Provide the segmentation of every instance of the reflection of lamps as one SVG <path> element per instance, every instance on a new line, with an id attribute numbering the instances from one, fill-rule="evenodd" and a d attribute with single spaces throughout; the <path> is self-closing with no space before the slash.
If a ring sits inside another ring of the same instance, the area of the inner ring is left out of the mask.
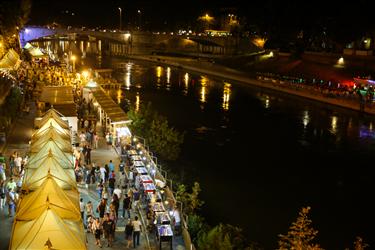
<path id="1" fill-rule="evenodd" d="M 72 54 L 71 59 L 73 63 L 73 68 L 72 69 L 74 73 L 75 70 L 75 64 L 76 58 L 74 54 L 73 56 Z"/>

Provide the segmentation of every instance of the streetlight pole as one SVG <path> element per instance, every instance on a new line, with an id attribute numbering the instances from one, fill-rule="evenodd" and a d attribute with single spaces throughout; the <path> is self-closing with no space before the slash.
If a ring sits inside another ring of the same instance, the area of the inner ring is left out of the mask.
<path id="1" fill-rule="evenodd" d="M 119 28 L 121 32 L 122 29 L 122 9 L 119 7 L 118 7 L 120 15 L 119 18 Z"/>
<path id="2" fill-rule="evenodd" d="M 136 11 L 138 12 L 138 20 L 139 18 L 138 23 L 138 30 L 142 29 L 141 28 L 141 10 Z"/>

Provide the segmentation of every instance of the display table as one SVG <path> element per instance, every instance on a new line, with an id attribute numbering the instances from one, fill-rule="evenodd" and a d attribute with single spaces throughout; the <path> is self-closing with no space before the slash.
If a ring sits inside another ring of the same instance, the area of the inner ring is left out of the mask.
<path id="1" fill-rule="evenodd" d="M 136 155 L 138 154 L 136 150 L 128 150 L 127 153 L 129 156 Z"/>
<path id="2" fill-rule="evenodd" d="M 151 193 L 155 190 L 156 190 L 156 188 L 154 184 L 152 183 L 143 183 L 144 190 L 147 194 L 148 192 Z"/>
<path id="3" fill-rule="evenodd" d="M 146 168 L 144 167 L 137 167 L 135 168 L 138 174 L 139 173 L 141 175 L 147 175 L 148 173 Z"/>
<path id="4" fill-rule="evenodd" d="M 134 161 L 142 161 L 142 157 L 138 155 L 131 155 L 131 159 Z"/>
<path id="5" fill-rule="evenodd" d="M 142 162 L 144 161 L 139 161 L 137 160 L 133 162 L 134 166 L 137 167 L 145 167 L 144 163 Z"/>
<path id="6" fill-rule="evenodd" d="M 140 178 L 141 183 L 153 183 L 153 181 L 151 177 L 147 174 L 145 175 L 141 175 Z"/>
<path id="7" fill-rule="evenodd" d="M 164 211 L 165 212 L 155 212 L 155 217 L 157 226 L 158 225 L 169 225 L 171 224 L 171 220 L 169 215 L 168 212 Z"/>
<path id="8" fill-rule="evenodd" d="M 162 249 L 162 242 L 169 242 L 170 244 L 170 249 L 172 249 L 172 244 L 173 232 L 171 226 L 172 225 L 158 225 L 157 228 L 157 236 L 159 243 L 159 249 Z"/>
<path id="9" fill-rule="evenodd" d="M 152 207 L 152 211 L 155 212 L 165 212 L 165 209 L 162 202 L 156 202 L 151 205 Z"/>

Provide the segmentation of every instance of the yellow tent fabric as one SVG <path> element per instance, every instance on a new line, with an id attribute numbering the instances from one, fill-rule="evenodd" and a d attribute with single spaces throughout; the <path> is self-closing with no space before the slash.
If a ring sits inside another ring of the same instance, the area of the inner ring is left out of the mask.
<path id="1" fill-rule="evenodd" d="M 62 190 L 58 185 L 53 177 L 49 174 L 40 187 L 35 191 L 29 194 L 25 195 L 22 199 L 19 204 L 19 208 L 17 211 L 16 220 L 33 220 L 37 218 L 45 210 L 47 202 L 54 208 L 58 216 L 63 219 L 67 219 L 77 221 L 81 220 L 81 216 L 79 208 L 79 194 L 77 190 L 67 191 Z M 69 194 L 66 192 L 70 192 Z"/>
<path id="2" fill-rule="evenodd" d="M 50 109 L 42 115 L 42 117 L 41 124 L 45 124 L 50 118 L 52 118 L 64 128 L 69 130 L 69 126 L 68 121 L 63 119 L 61 115 L 54 109 Z"/>
<path id="3" fill-rule="evenodd" d="M 51 123 L 50 126 L 47 126 L 42 129 L 40 129 L 36 130 L 32 136 L 31 142 L 32 144 L 37 140 L 41 138 L 43 138 L 43 139 L 51 137 L 57 140 L 59 140 L 63 139 L 69 141 L 71 140 L 70 132 L 67 130 L 57 130 Z"/>
<path id="4" fill-rule="evenodd" d="M 49 240 L 52 249 L 71 249 L 69 250 L 87 249 L 86 244 L 84 229 L 81 221 L 77 221 L 65 220 L 59 217 L 58 213 L 55 208 L 50 205 L 46 205 L 44 210 L 37 219 L 29 221 L 14 221 L 12 236 L 9 249 L 15 249 L 19 250 L 24 249 L 46 249 L 46 244 Z"/>
<path id="5" fill-rule="evenodd" d="M 9 49 L 7 53 L 5 55 L 0 61 L 0 70 L 1 68 L 6 69 L 17 69 L 19 66 L 21 61 L 19 56 L 17 52 L 12 49 Z"/>
<path id="6" fill-rule="evenodd" d="M 44 148 L 50 149 L 53 150 L 57 148 L 62 151 L 68 153 L 72 153 L 72 146 L 70 142 L 70 139 L 69 141 L 62 139 L 54 138 L 54 136 L 47 137 L 46 135 L 45 137 L 40 137 L 40 139 L 31 144 L 30 151 L 31 154 L 35 154 L 37 153 Z"/>
<path id="7" fill-rule="evenodd" d="M 68 124 L 66 124 L 62 121 L 55 120 L 54 118 L 49 118 L 46 120 L 42 122 L 39 128 L 39 130 L 43 130 L 48 127 L 51 126 L 52 126 L 61 133 L 69 133 L 69 128 Z"/>
<path id="8" fill-rule="evenodd" d="M 45 159 L 45 158 L 50 157 L 54 157 L 59 163 L 63 168 L 72 168 L 74 167 L 73 160 L 73 154 L 71 153 L 67 153 L 63 151 L 59 148 L 57 144 L 46 144 L 38 151 L 40 152 L 30 154 L 30 158 L 29 159 L 26 167 L 29 168 L 38 168 Z"/>
<path id="9" fill-rule="evenodd" d="M 76 187 L 75 174 L 73 169 L 64 169 L 57 165 L 53 165 L 49 167 L 44 165 L 37 169 L 27 169 L 26 171 L 22 188 L 24 190 L 34 190 L 38 189 L 41 184 L 48 178 L 48 170 L 50 174 L 55 180 L 59 187 L 65 190 L 69 190 L 77 188 Z"/>

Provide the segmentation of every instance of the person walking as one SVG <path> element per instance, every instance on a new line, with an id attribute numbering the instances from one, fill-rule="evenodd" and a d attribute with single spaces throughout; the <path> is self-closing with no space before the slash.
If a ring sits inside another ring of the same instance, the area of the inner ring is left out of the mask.
<path id="1" fill-rule="evenodd" d="M 106 240 L 107 238 L 108 244 L 107 242 L 107 247 L 112 247 L 112 244 L 114 236 L 115 228 L 115 224 L 113 220 L 111 219 L 110 218 L 109 213 L 106 213 L 103 223 L 103 229 Z"/>
<path id="2" fill-rule="evenodd" d="M 142 227 L 141 223 L 138 219 L 138 216 L 135 216 L 135 220 L 132 222 L 133 230 L 133 247 L 135 248 L 140 245 L 140 239 L 141 227 Z"/>
<path id="3" fill-rule="evenodd" d="M 9 218 L 13 216 L 15 211 L 16 211 L 16 195 L 14 191 L 15 190 L 13 190 L 9 188 L 7 194 L 8 211 Z"/>
<path id="4" fill-rule="evenodd" d="M 131 215 L 130 214 L 131 204 L 131 200 L 129 196 L 127 195 L 129 194 L 125 194 L 125 197 L 123 201 L 123 208 L 122 217 L 124 218 L 126 214 L 127 211 L 128 215 L 128 219 L 130 219 Z"/>
<path id="5" fill-rule="evenodd" d="M 96 245 L 97 245 L 101 248 L 102 248 L 101 241 L 100 242 L 101 231 L 101 227 L 100 223 L 99 218 L 96 218 L 94 222 L 93 221 L 92 230 L 95 235 Z"/>
<path id="6" fill-rule="evenodd" d="M 103 198 L 100 203 L 98 205 L 96 211 L 98 212 L 100 220 L 101 221 L 103 220 L 106 208 L 106 202 Z"/>
<path id="7" fill-rule="evenodd" d="M 81 216 L 83 223 L 84 221 L 84 215 L 85 209 L 85 205 L 83 201 L 83 198 L 80 198 L 80 202 L 79 203 Z"/>
<path id="8" fill-rule="evenodd" d="M 86 207 L 86 217 L 90 217 L 89 216 L 93 217 L 94 215 L 93 210 L 93 206 L 91 201 L 88 201 L 86 204 L 85 209 Z"/>
<path id="9" fill-rule="evenodd" d="M 129 218 L 128 222 L 125 227 L 125 238 L 127 241 L 127 248 L 130 248 L 132 241 L 133 229 L 132 220 L 130 219 Z"/>
<path id="10" fill-rule="evenodd" d="M 0 182 L 0 209 L 3 209 L 5 207 L 6 199 L 6 194 L 4 182 Z"/>

